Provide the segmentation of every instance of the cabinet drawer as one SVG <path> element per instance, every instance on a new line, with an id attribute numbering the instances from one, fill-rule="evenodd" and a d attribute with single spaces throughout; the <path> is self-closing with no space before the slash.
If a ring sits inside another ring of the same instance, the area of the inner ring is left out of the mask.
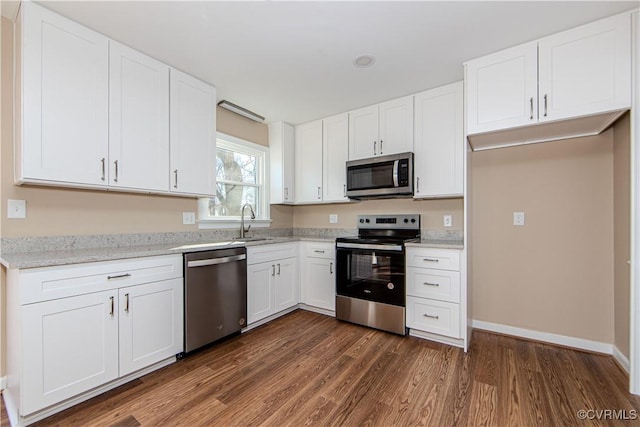
<path id="1" fill-rule="evenodd" d="M 308 257 L 330 259 L 335 259 L 335 245 L 330 243 L 314 242 L 307 242 L 304 244 L 305 250 L 304 254 Z"/>
<path id="2" fill-rule="evenodd" d="M 427 298 L 456 303 L 460 303 L 460 273 L 454 271 L 409 267 L 407 270 L 407 289 L 406 293 L 411 296 Z"/>
<path id="3" fill-rule="evenodd" d="M 129 286 L 183 277 L 182 256 L 178 255 L 138 258 L 123 260 L 70 265 L 32 269 L 20 271 L 20 304 L 27 304 Z"/>
<path id="4" fill-rule="evenodd" d="M 286 243 L 282 244 L 269 244 L 256 247 L 247 247 L 247 264 L 249 265 L 281 259 L 283 259 L 297 256 L 297 243 Z"/>
<path id="5" fill-rule="evenodd" d="M 407 299 L 407 327 L 423 331 L 451 337 L 456 338 L 460 338 L 460 309 L 458 304 L 413 297 L 408 296 Z"/>
<path id="6" fill-rule="evenodd" d="M 449 270 L 460 271 L 460 251 L 453 249 L 418 248 L 407 248 L 407 266 L 414 267 L 426 267 L 434 269 Z"/>

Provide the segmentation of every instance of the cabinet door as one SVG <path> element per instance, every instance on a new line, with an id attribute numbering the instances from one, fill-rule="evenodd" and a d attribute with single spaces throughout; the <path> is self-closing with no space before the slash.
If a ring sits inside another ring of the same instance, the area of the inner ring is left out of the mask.
<path id="1" fill-rule="evenodd" d="M 119 314 L 120 376 L 128 374 L 168 358 L 183 351 L 183 279 L 172 279 L 148 284 L 119 289 Z"/>
<path id="2" fill-rule="evenodd" d="M 335 311 L 335 264 L 333 259 L 311 258 L 305 258 L 305 279 L 302 284 L 303 290 L 303 302 L 308 305 L 332 311 Z"/>
<path id="3" fill-rule="evenodd" d="M 421 93 L 415 96 L 415 132 L 414 163 L 415 187 L 414 198 L 461 196 L 463 192 L 463 158 L 465 146 L 463 131 L 463 86 L 461 81 L 453 84 Z"/>
<path id="4" fill-rule="evenodd" d="M 295 130 L 295 156 L 296 160 L 295 165 L 296 199 L 296 203 L 306 203 L 322 201 L 322 130 L 322 120 L 316 121 L 297 126 Z"/>
<path id="5" fill-rule="evenodd" d="M 196 195 L 214 195 L 215 191 L 216 131 L 216 88 L 177 70 L 170 69 L 170 161 L 171 183 L 170 188 L 172 192 Z"/>
<path id="6" fill-rule="evenodd" d="M 275 262 L 270 262 L 251 265 L 247 266 L 247 322 L 249 325 L 253 323 L 269 316 L 275 312 L 273 291 L 273 283 L 275 276 Z"/>
<path id="7" fill-rule="evenodd" d="M 631 22 L 628 14 L 622 14 L 544 38 L 539 43 L 539 118 L 541 122 L 628 108 L 631 104 Z"/>
<path id="8" fill-rule="evenodd" d="M 413 138 L 414 134 L 413 121 L 413 95 L 379 104 L 379 139 L 377 155 L 383 155 L 394 154 L 413 151 Z"/>
<path id="9" fill-rule="evenodd" d="M 117 291 L 113 290 L 60 299 L 22 306 L 23 374 L 21 415 L 26 415 L 108 382 L 118 377 L 118 306 Z"/>
<path id="10" fill-rule="evenodd" d="M 169 66 L 111 40 L 110 45 L 109 138 L 110 186 L 169 192 Z"/>
<path id="11" fill-rule="evenodd" d="M 101 35 L 30 2 L 26 2 L 21 5 L 22 23 L 22 140 L 16 154 L 17 176 L 19 180 L 42 180 L 79 185 L 106 186 L 108 182 L 106 163 L 108 155 L 108 39 Z"/>
<path id="12" fill-rule="evenodd" d="M 294 127 L 288 123 L 280 122 L 269 124 L 269 142 L 270 164 L 270 204 L 293 203 L 295 199 L 294 186 Z"/>
<path id="13" fill-rule="evenodd" d="M 349 124 L 348 113 L 342 114 L 330 117 L 323 120 L 323 201 L 345 201 L 349 199 L 346 196 L 346 162 L 348 159 L 348 126 Z"/>
<path id="14" fill-rule="evenodd" d="M 349 160 L 353 160 L 372 157 L 378 155 L 379 151 L 378 128 L 378 105 L 374 105 L 349 112 Z"/>
<path id="15" fill-rule="evenodd" d="M 278 312 L 294 306 L 299 303 L 298 280 L 298 267 L 297 258 L 288 258 L 290 259 L 277 260 L 275 264 L 274 299 L 275 297 L 274 311 Z"/>
<path id="16" fill-rule="evenodd" d="M 466 72 L 465 83 L 467 87 L 467 134 L 473 134 L 537 123 L 537 42 L 533 42 L 506 50 L 471 61 L 466 64 Z"/>

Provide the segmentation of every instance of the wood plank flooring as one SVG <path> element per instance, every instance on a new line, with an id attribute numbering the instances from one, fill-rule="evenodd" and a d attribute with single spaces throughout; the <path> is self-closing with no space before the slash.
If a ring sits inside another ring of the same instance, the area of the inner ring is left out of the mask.
<path id="1" fill-rule="evenodd" d="M 521 426 L 640 425 L 640 420 L 580 420 L 576 414 L 580 409 L 591 410 L 640 411 L 640 399 L 627 392 L 627 376 L 609 356 L 587 353 L 476 331 L 468 354 L 459 349 L 411 337 L 402 337 L 342 322 L 314 313 L 298 310 L 259 328 L 187 357 L 183 360 L 40 422 L 38 426 L 68 426 L 87 425 L 129 427 L 138 426 L 294 426 L 309 425 L 352 426 Z M 0 421 L 3 426 L 8 424 L 3 405 Z"/>

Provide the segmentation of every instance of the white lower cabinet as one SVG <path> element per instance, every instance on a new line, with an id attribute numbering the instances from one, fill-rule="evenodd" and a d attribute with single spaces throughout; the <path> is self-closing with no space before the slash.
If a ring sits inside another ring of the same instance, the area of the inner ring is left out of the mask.
<path id="1" fill-rule="evenodd" d="M 467 320 L 466 309 L 466 290 L 464 286 L 461 250 L 418 247 L 408 247 L 406 253 L 406 326 L 411 329 L 410 334 L 433 339 L 467 348 L 466 329 Z"/>
<path id="2" fill-rule="evenodd" d="M 333 243 L 308 242 L 302 242 L 301 245 L 302 272 L 301 277 L 301 299 L 303 303 L 309 306 L 335 312 L 335 247 Z"/>
<path id="3" fill-rule="evenodd" d="M 20 270 L 9 269 L 7 284 L 7 341 L 9 352 L 7 367 L 7 388 L 4 392 L 9 416 L 13 424 L 27 424 L 70 406 L 68 399 L 81 402 L 83 394 L 92 393 L 101 387 L 109 388 L 109 383 L 124 377 L 130 379 L 147 372 L 155 364 L 169 363 L 172 357 L 183 351 L 183 293 L 182 256 L 176 255 Z"/>
<path id="4" fill-rule="evenodd" d="M 247 320 L 248 326 L 282 311 L 296 306 L 299 302 L 297 243 L 291 244 L 276 244 L 247 248 Z"/>

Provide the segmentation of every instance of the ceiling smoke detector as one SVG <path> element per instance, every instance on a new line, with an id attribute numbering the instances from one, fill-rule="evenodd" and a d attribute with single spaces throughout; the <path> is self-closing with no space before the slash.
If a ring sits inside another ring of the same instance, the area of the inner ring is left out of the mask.
<path id="1" fill-rule="evenodd" d="M 353 62 L 354 66 L 360 68 L 364 68 L 372 66 L 375 62 L 376 60 L 374 56 L 370 55 L 366 54 L 368 55 L 361 55 L 356 58 Z"/>

